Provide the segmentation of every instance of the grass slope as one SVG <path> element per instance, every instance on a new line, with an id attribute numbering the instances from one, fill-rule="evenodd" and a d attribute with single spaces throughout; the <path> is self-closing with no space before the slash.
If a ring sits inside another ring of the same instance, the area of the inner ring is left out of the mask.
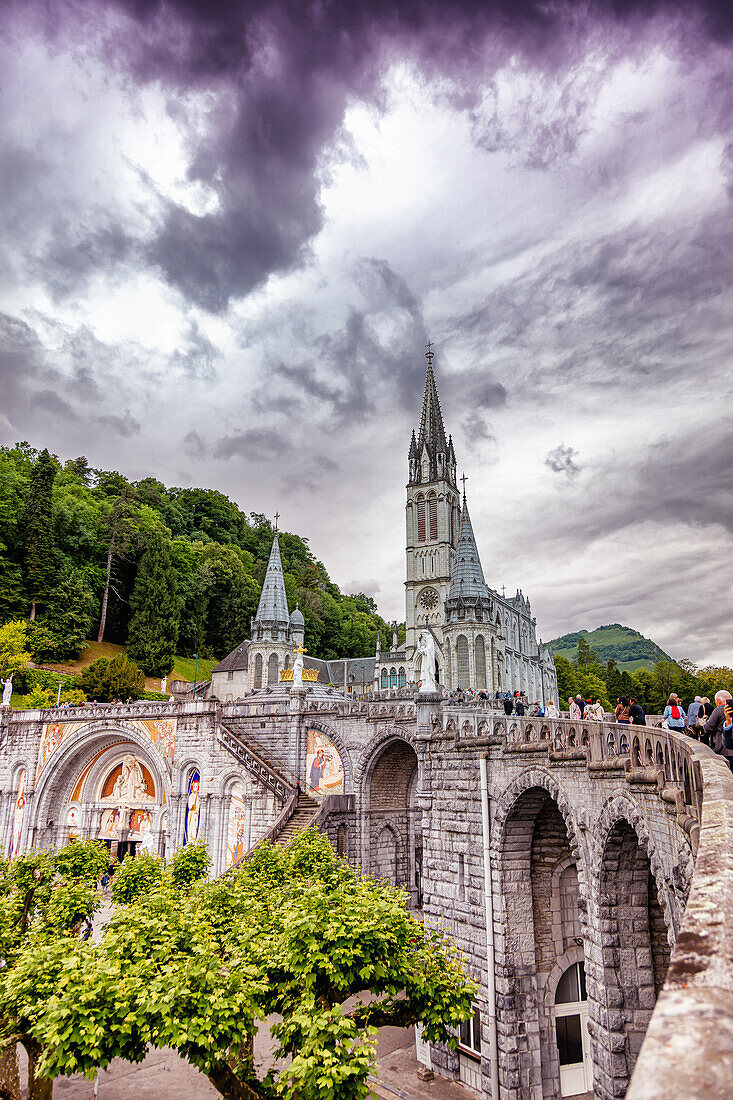
<path id="1" fill-rule="evenodd" d="M 41 667 L 66 675 L 77 675 L 87 666 L 100 657 L 110 658 L 125 652 L 125 647 L 117 644 L 89 641 L 83 651 L 75 661 L 50 664 L 45 664 Z M 193 682 L 196 662 L 194 658 L 175 656 L 174 670 L 169 680 L 176 679 Z M 198 658 L 197 681 L 201 682 L 210 679 L 212 669 L 219 662 Z M 146 687 L 150 692 L 159 690 L 160 680 L 153 677 L 146 677 Z"/>
<path id="2" fill-rule="evenodd" d="M 549 644 L 556 655 L 563 656 L 574 662 L 577 658 L 579 637 L 583 636 L 597 655 L 600 662 L 605 663 L 610 659 L 615 659 L 620 669 L 632 672 L 642 668 L 651 669 L 657 661 L 673 659 L 655 643 L 633 628 L 619 624 L 609 624 L 591 631 L 583 630 L 553 639 Z"/>

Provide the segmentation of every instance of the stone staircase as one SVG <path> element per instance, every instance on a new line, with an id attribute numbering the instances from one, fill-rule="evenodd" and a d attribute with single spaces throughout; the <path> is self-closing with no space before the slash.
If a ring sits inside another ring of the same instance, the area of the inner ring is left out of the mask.
<path id="1" fill-rule="evenodd" d="M 296 835 L 309 827 L 320 809 L 320 804 L 306 795 L 301 794 L 293 812 L 282 829 L 277 836 L 274 842 L 277 846 L 284 847 Z"/>

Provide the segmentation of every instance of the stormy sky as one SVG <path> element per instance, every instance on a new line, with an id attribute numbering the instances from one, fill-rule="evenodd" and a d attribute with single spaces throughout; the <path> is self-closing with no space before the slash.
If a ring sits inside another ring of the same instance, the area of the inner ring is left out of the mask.
<path id="1" fill-rule="evenodd" d="M 435 341 L 435 364 L 445 417 L 467 485 L 487 581 L 530 595 L 542 637 L 616 621 L 635 626 L 679 658 L 733 663 L 731 620 L 733 264 L 733 18 L 727 5 L 444 0 L 226 2 L 222 0 L 9 0 L 0 10 L 0 442 L 22 439 L 138 478 L 152 474 L 169 484 L 212 486 L 305 536 L 342 589 L 372 593 L 385 617 L 403 617 L 406 448 L 421 405 L 427 338 Z"/>

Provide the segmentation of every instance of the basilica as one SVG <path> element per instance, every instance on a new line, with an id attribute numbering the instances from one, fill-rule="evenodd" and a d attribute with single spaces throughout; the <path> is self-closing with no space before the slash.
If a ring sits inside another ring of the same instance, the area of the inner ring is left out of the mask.
<path id="1" fill-rule="evenodd" d="M 426 630 L 432 635 L 436 683 L 448 691 L 459 688 L 485 692 L 523 692 L 530 703 L 558 702 L 555 667 L 550 649 L 539 642 L 529 600 L 521 591 L 509 598 L 486 584 L 465 494 L 458 492 L 455 451 L 451 435 L 446 435 L 433 366 L 434 353 L 429 347 L 426 383 L 419 426 L 409 444 L 406 516 L 405 643 L 400 646 L 395 623 L 390 647 L 384 648 L 379 637 L 375 654 L 324 662 L 306 655 L 304 666 L 318 682 L 335 686 L 349 694 L 388 692 L 417 686 L 425 674 L 418 651 L 418 635 Z M 288 674 L 294 650 L 304 642 L 304 618 L 298 607 L 288 612 L 278 542 L 275 538 L 250 639 L 244 641 L 213 670 L 210 692 L 221 701 L 231 702 L 252 691 L 276 683 Z"/>

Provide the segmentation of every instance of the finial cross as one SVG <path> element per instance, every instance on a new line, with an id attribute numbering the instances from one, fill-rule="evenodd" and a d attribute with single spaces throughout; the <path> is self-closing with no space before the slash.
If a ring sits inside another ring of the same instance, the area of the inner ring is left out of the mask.
<path id="1" fill-rule="evenodd" d="M 463 494 L 465 498 L 465 482 L 467 481 L 467 477 L 464 473 L 460 479 L 463 484 Z"/>
<path id="2" fill-rule="evenodd" d="M 279 512 L 276 512 L 274 517 L 275 519 L 275 530 L 274 528 L 276 535 L 278 532 L 278 523 L 280 516 Z"/>
<path id="3" fill-rule="evenodd" d="M 425 346 L 428 349 L 425 356 L 429 363 L 431 365 L 434 354 L 432 350 L 433 342 L 429 340 Z"/>
<path id="4" fill-rule="evenodd" d="M 505 597 L 505 587 L 503 584 L 502 589 L 502 597 Z"/>

